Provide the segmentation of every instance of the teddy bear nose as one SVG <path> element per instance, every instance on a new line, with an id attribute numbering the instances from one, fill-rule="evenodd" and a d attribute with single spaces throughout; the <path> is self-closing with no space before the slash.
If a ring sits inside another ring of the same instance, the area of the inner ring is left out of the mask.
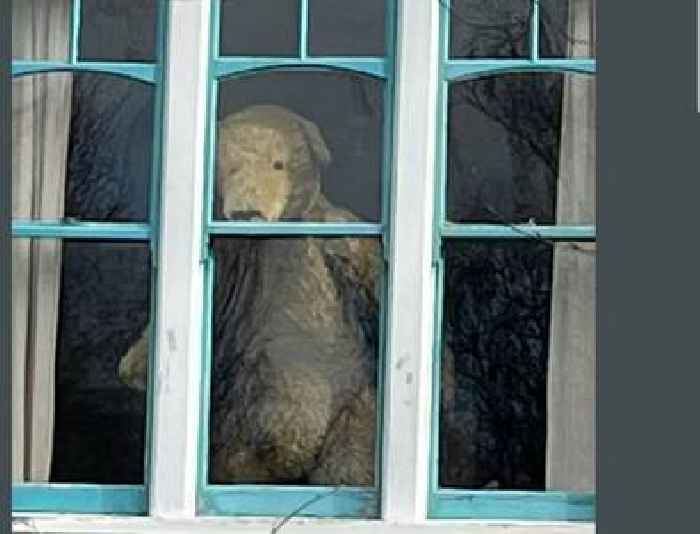
<path id="1" fill-rule="evenodd" d="M 229 218 L 235 220 L 243 220 L 247 221 L 256 220 L 263 220 L 264 218 L 262 212 L 258 210 L 235 210 L 230 212 L 229 213 Z"/>

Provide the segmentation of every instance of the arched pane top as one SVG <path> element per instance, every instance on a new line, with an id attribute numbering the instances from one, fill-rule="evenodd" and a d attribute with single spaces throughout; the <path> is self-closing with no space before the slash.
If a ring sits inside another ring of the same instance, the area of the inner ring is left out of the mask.
<path id="1" fill-rule="evenodd" d="M 102 74 L 58 72 L 23 76 L 13 79 L 13 219 L 52 220 L 70 218 L 82 221 L 122 222 L 144 222 L 148 219 L 150 186 L 152 172 L 154 117 L 154 86 L 122 77 Z"/>
<path id="2" fill-rule="evenodd" d="M 219 83 L 218 118 L 214 218 L 220 220 L 249 220 L 311 222 L 379 222 L 381 218 L 381 193 L 383 154 L 384 81 L 348 71 L 304 71 L 272 70 L 245 76 L 229 78 Z"/>
<path id="3" fill-rule="evenodd" d="M 451 223 L 545 224 L 595 224 L 595 78 L 590 75 L 565 73 L 517 73 L 453 83 L 449 88 L 448 121 L 446 216 Z"/>

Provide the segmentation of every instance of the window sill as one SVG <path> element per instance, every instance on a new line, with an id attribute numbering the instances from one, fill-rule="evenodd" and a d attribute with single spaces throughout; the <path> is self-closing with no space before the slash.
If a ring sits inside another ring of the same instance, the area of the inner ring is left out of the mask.
<path id="1" fill-rule="evenodd" d="M 13 533 L 69 534 L 87 533 L 134 534 L 169 533 L 178 534 L 222 534 L 226 533 L 269 534 L 279 520 L 275 519 L 235 518 L 200 518 L 192 520 L 171 520 L 151 518 L 127 517 L 91 516 L 37 514 L 33 515 L 14 515 L 13 520 Z M 350 533 L 422 534 L 434 532 L 438 534 L 490 534 L 495 532 L 513 534 L 595 534 L 595 523 L 582 523 L 462 520 L 436 520 L 406 524 L 388 523 L 381 521 L 298 519 L 293 519 L 279 530 L 285 534 L 319 533 L 330 534 L 342 531 Z"/>

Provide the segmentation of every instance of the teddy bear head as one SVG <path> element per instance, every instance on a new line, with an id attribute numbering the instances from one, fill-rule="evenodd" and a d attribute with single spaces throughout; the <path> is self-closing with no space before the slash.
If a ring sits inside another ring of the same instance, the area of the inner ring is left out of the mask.
<path id="1" fill-rule="evenodd" d="M 218 132 L 217 178 L 215 209 L 216 217 L 221 219 L 274 221 L 281 220 L 305 220 L 306 213 L 314 204 L 320 192 L 321 169 L 330 163 L 330 153 L 317 126 L 308 120 L 283 107 L 270 105 L 251 106 L 228 116 L 220 122 Z"/>

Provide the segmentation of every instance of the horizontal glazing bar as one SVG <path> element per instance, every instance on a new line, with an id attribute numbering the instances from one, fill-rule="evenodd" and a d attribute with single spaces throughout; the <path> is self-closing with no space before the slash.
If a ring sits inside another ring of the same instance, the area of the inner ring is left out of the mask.
<path id="1" fill-rule="evenodd" d="M 151 238 L 151 231 L 148 224 L 136 223 L 110 223 L 43 221 L 12 221 L 12 237 L 63 238 L 108 239 L 144 240 Z"/>
<path id="2" fill-rule="evenodd" d="M 372 223 L 347 223 L 281 222 L 268 223 L 248 222 L 216 221 L 209 223 L 207 230 L 211 235 L 242 235 L 275 236 L 305 235 L 322 236 L 381 236 L 383 231 L 383 225 Z"/>
<path id="3" fill-rule="evenodd" d="M 259 70 L 278 68 L 334 69 L 355 71 L 379 78 L 387 78 L 389 67 L 388 59 L 378 58 L 309 57 L 302 59 L 298 58 L 224 57 L 214 61 L 213 71 L 216 78 L 222 78 L 230 75 Z"/>
<path id="4" fill-rule="evenodd" d="M 467 238 L 510 239 L 514 238 L 523 239 L 573 240 L 584 240 L 588 241 L 595 240 L 596 234 L 595 226 L 546 226 L 524 225 L 481 225 L 451 224 L 443 224 L 440 230 L 440 235 L 444 238 Z"/>
<path id="5" fill-rule="evenodd" d="M 120 485 L 56 484 L 41 484 L 33 483 L 29 484 L 14 485 L 12 489 L 12 509 L 14 513 L 41 512 L 95 514 L 119 514 L 142 515 L 146 513 L 146 495 L 144 486 Z"/>
<path id="6" fill-rule="evenodd" d="M 379 516 L 378 495 L 376 490 L 356 488 L 311 487 L 259 486 L 242 486 L 207 486 L 201 493 L 199 514 L 204 515 L 265 516 L 286 516 L 302 507 L 294 516 L 300 517 L 318 517 L 375 518 Z"/>
<path id="7" fill-rule="evenodd" d="M 433 497 L 428 517 L 435 519 L 477 519 L 522 520 L 574 521 L 590 522 L 595 520 L 595 494 L 589 493 L 500 491 L 439 490 Z"/>
<path id="8" fill-rule="evenodd" d="M 143 82 L 154 83 L 159 79 L 159 66 L 154 64 L 140 63 L 96 62 L 79 62 L 75 63 L 65 62 L 37 61 L 12 61 L 12 76 L 20 76 L 38 73 L 55 72 L 64 72 L 68 71 L 77 72 L 90 72 L 110 74 L 132 78 Z"/>
<path id="9" fill-rule="evenodd" d="M 501 60 L 495 59 L 491 60 L 481 59 L 477 60 L 452 60 L 447 62 L 444 69 L 445 80 L 452 81 L 461 78 L 484 74 L 525 71 L 533 72 L 540 71 L 546 72 L 557 71 L 566 71 L 592 74 L 596 72 L 596 60 L 592 59 L 539 59 L 534 61 L 526 59 Z"/>

